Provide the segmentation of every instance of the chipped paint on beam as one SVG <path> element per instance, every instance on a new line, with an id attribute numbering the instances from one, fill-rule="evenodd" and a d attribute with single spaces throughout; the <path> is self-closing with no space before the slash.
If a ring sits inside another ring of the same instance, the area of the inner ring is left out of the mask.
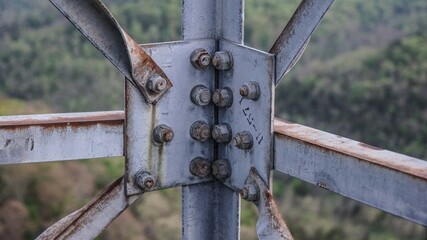
<path id="1" fill-rule="evenodd" d="M 427 226 L 427 206 L 424 201 L 427 197 L 427 162 L 422 160 L 370 146 L 362 143 L 297 124 L 286 122 L 276 119 L 274 123 L 275 138 L 274 163 L 274 169 L 309 182 L 318 186 L 407 219 Z"/>
<path id="2" fill-rule="evenodd" d="M 111 111 L 109 112 L 73 113 L 61 114 L 24 115 L 16 116 L 6 116 L 0 118 L 0 164 L 7 164 L 43 162 L 63 160 L 72 160 L 94 158 L 123 156 L 123 135 L 124 111 Z"/>

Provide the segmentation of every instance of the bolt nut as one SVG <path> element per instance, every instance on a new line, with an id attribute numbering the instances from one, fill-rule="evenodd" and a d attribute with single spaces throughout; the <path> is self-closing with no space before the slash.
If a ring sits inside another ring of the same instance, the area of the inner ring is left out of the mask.
<path id="1" fill-rule="evenodd" d="M 211 130 L 209 126 L 206 122 L 200 121 L 195 121 L 190 128 L 190 134 L 192 138 L 197 140 L 203 142 L 207 140 L 211 137 Z"/>
<path id="2" fill-rule="evenodd" d="M 232 141 L 232 145 L 240 149 L 244 149 L 243 150 L 247 149 L 251 149 L 253 145 L 253 139 L 251 133 L 247 131 L 243 131 L 236 134 Z"/>
<path id="3" fill-rule="evenodd" d="M 206 50 L 202 48 L 198 48 L 193 51 L 190 58 L 192 65 L 198 69 L 202 69 L 206 68 L 211 64 L 211 60 L 212 60 L 210 55 Z"/>
<path id="4" fill-rule="evenodd" d="M 212 99 L 212 100 L 218 108 L 219 107 L 229 107 L 232 105 L 233 101 L 233 94 L 230 88 L 225 88 L 221 89 L 216 89 L 213 94 Z"/>
<path id="5" fill-rule="evenodd" d="M 189 168 L 190 173 L 194 175 L 202 178 L 208 176 L 211 172 L 211 163 L 206 159 L 201 157 L 197 157 L 192 160 L 191 160 Z"/>
<path id="6" fill-rule="evenodd" d="M 214 66 L 217 70 L 228 70 L 232 68 L 233 66 L 233 57 L 231 52 L 227 51 L 220 51 L 216 52 L 213 58 L 212 62 Z"/>
<path id="7" fill-rule="evenodd" d="M 198 85 L 194 87 L 191 92 L 191 99 L 193 103 L 200 106 L 204 106 L 209 104 L 211 99 L 211 93 L 209 89 L 205 86 L 201 85 Z"/>
<path id="8" fill-rule="evenodd" d="M 231 142 L 232 136 L 232 131 L 230 125 L 223 123 L 224 124 L 215 125 L 212 130 L 212 136 L 215 141 L 219 143 L 227 143 Z"/>
<path id="9" fill-rule="evenodd" d="M 155 142 L 160 143 L 166 143 L 172 141 L 174 134 L 173 130 L 168 126 L 164 124 L 163 124 L 156 126 L 153 131 L 153 138 Z"/>
<path id="10" fill-rule="evenodd" d="M 146 85 L 149 90 L 155 93 L 159 93 L 165 89 L 167 84 L 167 81 L 162 77 L 158 75 L 154 75 L 156 76 L 151 76 L 148 80 Z"/>
<path id="11" fill-rule="evenodd" d="M 254 82 L 248 82 L 250 83 L 246 83 L 240 87 L 239 91 L 241 96 L 246 99 L 256 100 L 259 98 L 260 94 L 260 89 L 258 83 Z"/>
<path id="12" fill-rule="evenodd" d="M 247 184 L 249 185 L 245 185 L 240 191 L 240 194 L 242 198 L 243 199 L 251 202 L 258 201 L 259 199 L 259 188 L 252 184 Z"/>
<path id="13" fill-rule="evenodd" d="M 134 177 L 135 185 L 139 188 L 144 191 L 150 190 L 156 185 L 156 181 L 154 177 L 148 172 L 144 171 L 140 171 L 136 173 Z"/>
<path id="14" fill-rule="evenodd" d="M 223 180 L 231 176 L 231 167 L 229 161 L 225 159 L 221 159 L 214 161 L 212 165 L 212 173 L 215 177 L 216 178 L 220 180 Z"/>

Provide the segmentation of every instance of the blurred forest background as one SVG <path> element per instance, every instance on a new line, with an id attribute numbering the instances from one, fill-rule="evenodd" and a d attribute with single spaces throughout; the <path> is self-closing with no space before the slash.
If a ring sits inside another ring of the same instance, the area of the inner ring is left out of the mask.
<path id="1" fill-rule="evenodd" d="M 276 116 L 416 157 L 427 159 L 427 0 L 346 0 L 335 2 L 314 34 L 306 51 L 300 61 L 278 86 L 276 93 Z M 113 66 L 47 1 L 0 0 L 0 115 L 80 111 L 123 110 L 123 78 Z M 32 239 L 57 220 L 82 206 L 123 173 L 124 165 L 123 158 L 58 163 L 5 166 L 0 167 L 0 239 Z M 406 239 L 427 239 L 427 229 L 423 227 L 350 200 L 284 175 L 276 174 L 274 184 L 275 198 L 296 239 L 306 240 L 313 239 L 374 239 L 383 240 Z M 147 194 L 120 216 L 98 239 L 180 239 L 181 227 L 181 194 L 179 188 Z M 180 40 L 181 0 L 108 0 L 107 4 L 121 25 L 140 43 Z M 299 3 L 297 0 L 246 0 L 245 13 L 245 44 L 268 51 Z M 256 239 L 255 226 L 257 214 L 255 208 L 243 201 L 241 239 Z"/>

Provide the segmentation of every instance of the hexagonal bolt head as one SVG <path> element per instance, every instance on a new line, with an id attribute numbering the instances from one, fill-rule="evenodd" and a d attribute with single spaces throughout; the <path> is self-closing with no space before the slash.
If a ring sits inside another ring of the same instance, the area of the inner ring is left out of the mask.
<path id="1" fill-rule="evenodd" d="M 155 76 L 151 76 L 148 80 L 146 85 L 149 90 L 155 93 L 159 93 L 165 89 L 167 84 L 167 82 L 163 77 L 156 75 Z"/>
<path id="2" fill-rule="evenodd" d="M 211 93 L 209 89 L 205 86 L 201 85 L 198 85 L 194 87 L 191 92 L 191 99 L 193 103 L 200 106 L 204 106 L 209 104 L 211 99 Z"/>
<path id="3" fill-rule="evenodd" d="M 217 52 L 216 52 L 213 58 L 212 62 L 214 66 L 217 70 L 228 70 L 232 68 L 234 63 L 233 62 L 233 57 L 231 52 L 227 51 L 219 51 Z"/>
<path id="4" fill-rule="evenodd" d="M 246 184 L 240 191 L 240 195 L 242 198 L 243 199 L 251 202 L 258 201 L 259 199 L 259 188 L 252 184 Z"/>
<path id="5" fill-rule="evenodd" d="M 192 138 L 197 140 L 203 142 L 207 140 L 211 137 L 211 130 L 209 126 L 206 122 L 200 121 L 195 121 L 190 128 L 190 134 Z"/>
<path id="6" fill-rule="evenodd" d="M 212 99 L 212 100 L 218 108 L 219 107 L 229 107 L 232 105 L 233 101 L 233 94 L 230 88 L 225 88 L 221 89 L 216 89 L 213 94 Z"/>
<path id="7" fill-rule="evenodd" d="M 258 83 L 254 82 L 248 82 L 250 83 L 246 83 L 240 87 L 239 91 L 241 96 L 246 99 L 256 100 L 259 98 L 260 94 L 260 89 Z"/>
<path id="8" fill-rule="evenodd" d="M 229 124 L 223 123 L 224 124 L 215 125 L 212 130 L 212 136 L 215 141 L 219 143 L 227 143 L 231 142 L 232 136 L 232 132 L 231 128 Z"/>
<path id="9" fill-rule="evenodd" d="M 202 48 L 198 48 L 193 51 L 190 58 L 192 65 L 198 69 L 202 69 L 206 68 L 211 64 L 211 60 L 212 60 L 210 55 L 206 50 Z"/>
<path id="10" fill-rule="evenodd" d="M 160 143 L 166 143 L 172 141 L 174 134 L 173 130 L 168 126 L 164 124 L 163 124 L 156 126 L 153 131 L 153 138 L 155 142 Z"/>
<path id="11" fill-rule="evenodd" d="M 144 191 L 151 190 L 156 184 L 156 179 L 148 172 L 144 171 L 140 171 L 136 173 L 134 177 L 135 185 L 139 188 Z"/>
<path id="12" fill-rule="evenodd" d="M 247 149 L 251 149 L 253 145 L 253 139 L 251 133 L 247 131 L 244 131 L 237 133 L 236 136 L 235 136 L 232 141 L 233 146 L 237 147 L 237 148 L 245 150 Z"/>
<path id="13" fill-rule="evenodd" d="M 190 163 L 189 169 L 191 174 L 196 175 L 194 176 L 203 177 L 201 178 L 208 176 L 211 172 L 211 164 L 206 158 L 200 157 L 195 157 Z"/>
<path id="14" fill-rule="evenodd" d="M 216 178 L 220 180 L 223 180 L 231 176 L 231 167 L 229 161 L 225 159 L 221 159 L 214 161 L 212 165 L 212 173 L 215 177 Z"/>

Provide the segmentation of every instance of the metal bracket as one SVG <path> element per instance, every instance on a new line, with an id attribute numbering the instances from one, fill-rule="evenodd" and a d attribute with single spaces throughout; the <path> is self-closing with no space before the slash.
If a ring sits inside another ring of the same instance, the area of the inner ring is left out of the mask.
<path id="1" fill-rule="evenodd" d="M 131 195 L 143 192 L 135 183 L 135 175 L 140 171 L 150 172 L 155 179 L 156 183 L 150 190 L 166 188 L 197 183 L 212 180 L 212 175 L 208 174 L 203 177 L 193 175 L 190 171 L 190 163 L 192 159 L 201 158 L 212 161 L 214 152 L 212 139 L 201 141 L 192 138 L 190 132 L 192 124 L 199 121 L 205 122 L 209 126 L 213 126 L 214 116 L 214 104 L 200 105 L 194 103 L 191 97 L 193 88 L 202 85 L 211 91 L 214 87 L 215 71 L 212 66 L 202 69 L 198 69 L 191 64 L 191 55 L 194 50 L 200 48 L 206 49 L 208 53 L 213 54 L 215 50 L 215 40 L 195 40 L 193 41 L 175 42 L 147 45 L 142 45 L 143 49 L 154 59 L 175 84 L 164 96 L 162 100 L 155 105 L 145 104 L 139 91 L 132 84 L 126 84 L 126 96 L 125 145 L 126 167 L 125 181 L 127 194 Z M 153 131 L 160 125 L 169 127 L 164 143 L 153 137 Z M 204 164 L 198 166 L 205 168 Z M 172 129 L 172 137 L 170 134 Z"/>
<path id="2" fill-rule="evenodd" d="M 230 177 L 224 179 L 224 183 L 231 188 L 235 190 L 240 190 L 244 185 L 251 168 L 255 168 L 264 182 L 269 183 L 269 177 L 271 168 L 272 150 L 272 141 L 273 131 L 272 126 L 273 116 L 274 86 L 275 82 L 274 73 L 274 55 L 224 40 L 220 40 L 220 50 L 227 51 L 232 54 L 234 61 L 233 67 L 228 70 L 220 71 L 219 80 L 219 87 L 231 89 L 233 102 L 230 107 L 220 107 L 218 114 L 219 123 L 226 123 L 230 126 L 233 137 L 232 143 L 220 143 L 218 149 L 218 159 L 228 159 L 231 169 L 231 173 Z M 252 144 L 247 145 L 242 138 L 244 134 L 252 136 Z M 239 144 L 239 140 L 244 142 Z"/>

